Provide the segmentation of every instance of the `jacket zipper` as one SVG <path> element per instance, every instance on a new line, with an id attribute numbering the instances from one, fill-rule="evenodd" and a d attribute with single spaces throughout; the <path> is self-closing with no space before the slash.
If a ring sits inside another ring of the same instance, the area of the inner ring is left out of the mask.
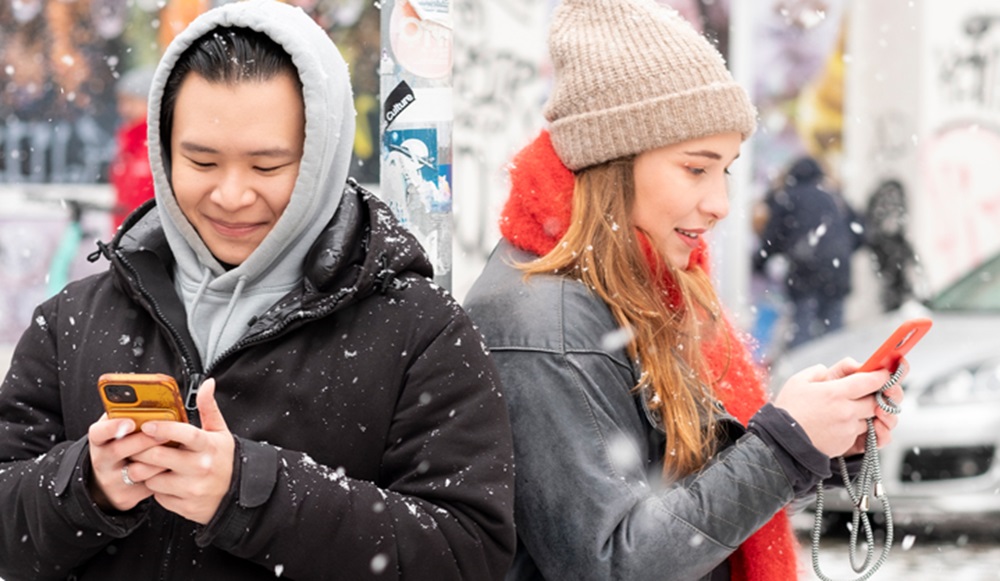
<path id="1" fill-rule="evenodd" d="M 165 327 L 174 340 L 180 352 L 182 365 L 188 377 L 186 383 L 184 396 L 185 406 L 189 411 L 196 409 L 189 404 L 194 402 L 194 397 L 204 375 L 193 364 L 193 358 L 176 327 L 167 319 L 158 303 L 147 290 L 136 269 L 120 251 L 116 250 L 115 254 L 119 261 L 128 271 L 132 276 L 135 287 L 151 306 L 156 319 Z"/>
<path id="2" fill-rule="evenodd" d="M 118 260 L 131 274 L 135 287 L 151 306 L 156 318 L 167 330 L 174 340 L 180 352 L 182 365 L 189 378 L 187 387 L 190 391 L 191 379 L 199 376 L 192 362 L 192 358 L 178 331 L 165 316 L 160 306 L 147 290 L 134 266 L 130 263 L 120 251 L 116 250 L 115 254 Z M 170 565 L 173 560 L 170 554 L 176 538 L 175 523 L 173 519 L 166 519 L 167 528 L 161 554 L 159 579 L 170 579 Z"/>

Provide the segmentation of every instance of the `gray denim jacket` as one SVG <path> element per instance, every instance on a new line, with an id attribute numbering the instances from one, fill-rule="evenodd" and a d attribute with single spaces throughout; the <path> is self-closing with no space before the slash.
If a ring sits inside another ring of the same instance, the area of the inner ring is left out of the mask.
<path id="1" fill-rule="evenodd" d="M 500 370 L 514 432 L 518 552 L 507 580 L 567 579 L 580 580 L 708 580 L 738 546 L 796 496 L 805 493 L 824 475 L 807 473 L 803 483 L 789 476 L 790 456 L 769 432 L 764 439 L 729 418 L 723 420 L 732 442 L 699 473 L 669 486 L 660 483 L 664 437 L 651 421 L 634 390 L 638 374 L 620 343 L 610 346 L 618 326 L 606 305 L 581 283 L 558 276 L 534 276 L 528 279 L 511 264 L 536 258 L 502 241 L 467 297 L 465 307 L 482 333 Z M 806 446 L 815 450 L 812 465 L 829 476 L 829 459 L 811 447 L 804 433 L 792 432 L 776 439 L 806 438 Z"/>

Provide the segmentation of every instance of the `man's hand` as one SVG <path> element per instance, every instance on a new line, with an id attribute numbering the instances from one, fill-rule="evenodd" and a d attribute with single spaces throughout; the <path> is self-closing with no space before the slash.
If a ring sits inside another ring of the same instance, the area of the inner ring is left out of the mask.
<path id="1" fill-rule="evenodd" d="M 231 483 L 235 450 L 235 441 L 214 398 L 215 380 L 210 378 L 201 385 L 197 395 L 197 405 L 200 413 L 202 428 L 177 422 L 154 421 L 143 424 L 142 429 L 145 435 L 160 443 L 175 442 L 177 447 L 162 445 L 148 449 L 133 456 L 129 474 L 141 480 L 162 507 L 199 524 L 207 524 L 216 512 Z"/>

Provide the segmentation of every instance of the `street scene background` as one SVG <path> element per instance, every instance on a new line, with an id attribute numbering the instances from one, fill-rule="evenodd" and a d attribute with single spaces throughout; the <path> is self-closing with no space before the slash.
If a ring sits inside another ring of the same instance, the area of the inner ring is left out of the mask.
<path id="1" fill-rule="evenodd" d="M 755 341 L 762 366 L 781 361 L 788 320 L 781 265 L 753 269 L 760 245 L 753 228 L 754 212 L 796 159 L 810 155 L 827 170 L 829 187 L 862 215 L 871 209 L 873 196 L 885 182 L 899 183 L 900 230 L 912 252 L 905 300 L 924 300 L 996 254 L 1000 247 L 1000 67 L 1000 5 L 994 1 L 862 0 L 666 0 L 714 40 L 759 109 L 759 127 L 733 171 L 730 216 L 712 241 L 716 277 L 735 320 Z M 424 190 L 429 214 L 407 218 L 427 231 L 422 241 L 433 248 L 436 267 L 449 273 L 445 284 L 461 300 L 499 237 L 496 220 L 506 196 L 506 169 L 511 157 L 545 125 L 541 113 L 552 75 L 545 44 L 549 16 L 558 0 L 458 0 L 451 2 L 344 0 L 293 0 L 327 29 L 350 65 L 358 120 L 352 175 L 371 189 L 399 201 L 397 209 L 420 207 L 407 197 L 407 180 L 417 180 Z M 115 195 L 108 180 L 121 118 L 116 106 L 116 84 L 130 71 L 153 66 L 165 46 L 194 16 L 214 5 L 212 0 L 18 0 L 0 3 L 0 370 L 5 370 L 12 346 L 28 323 L 34 307 L 68 281 L 105 268 L 86 260 L 96 241 L 110 239 Z M 889 563 L 875 579 L 1000 579 L 1000 524 L 908 523 L 900 530 Z M 847 300 L 847 327 L 882 313 L 885 283 L 871 247 L 862 247 L 843 268 L 852 272 L 853 289 Z M 436 57 L 387 73 L 379 59 L 389 47 L 388 10 L 397 10 L 413 36 L 397 39 L 433 49 Z M 383 99 L 404 80 L 430 109 L 413 109 L 387 130 Z M 823 541 L 823 568 L 835 577 L 850 578 L 845 535 L 833 535 Z M 808 518 L 801 520 L 803 578 L 810 581 Z"/>

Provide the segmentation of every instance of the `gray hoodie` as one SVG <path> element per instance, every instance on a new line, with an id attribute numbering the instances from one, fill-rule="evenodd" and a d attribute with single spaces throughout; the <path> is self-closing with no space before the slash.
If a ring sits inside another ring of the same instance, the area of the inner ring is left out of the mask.
<path id="1" fill-rule="evenodd" d="M 167 240 L 175 258 L 174 282 L 187 310 L 188 325 L 206 369 L 247 331 L 248 321 L 264 312 L 301 281 L 303 261 L 311 245 L 333 216 L 347 182 L 355 126 L 355 113 L 346 63 L 323 29 L 299 8 L 271 0 L 251 0 L 230 4 L 200 16 L 177 37 L 164 54 L 157 69 L 150 94 L 148 143 L 157 200 Z M 289 204 L 271 232 L 242 264 L 227 271 L 212 254 L 180 210 L 171 187 L 165 153 L 160 146 L 160 110 L 165 84 L 180 55 L 196 40 L 212 29 L 223 26 L 246 27 L 266 34 L 289 53 L 298 71 L 305 105 L 305 141 L 300 170 Z"/>

